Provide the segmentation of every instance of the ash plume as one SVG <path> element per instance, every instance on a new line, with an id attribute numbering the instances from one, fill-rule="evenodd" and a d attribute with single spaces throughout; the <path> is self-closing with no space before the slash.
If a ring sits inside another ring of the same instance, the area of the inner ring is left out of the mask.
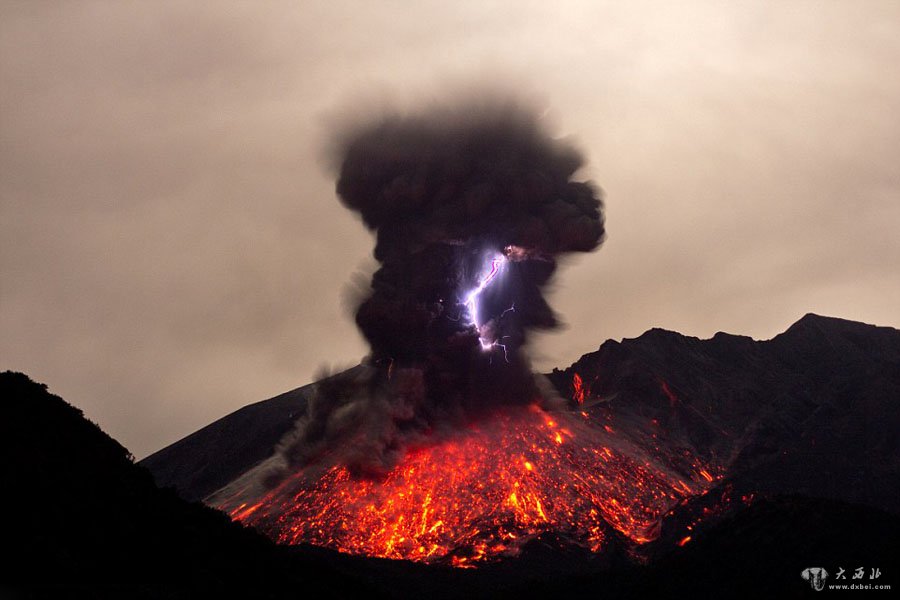
<path id="1" fill-rule="evenodd" d="M 355 313 L 356 323 L 372 348 L 366 364 L 350 378 L 323 381 L 295 430 L 281 444 L 279 451 L 287 469 L 340 461 L 356 473 L 377 474 L 390 469 L 409 447 L 501 405 L 532 403 L 548 397 L 532 373 L 522 349 L 530 329 L 557 327 L 557 319 L 541 292 L 553 276 L 560 254 L 594 251 L 605 237 L 600 190 L 589 183 L 572 180 L 584 159 L 571 144 L 551 137 L 536 114 L 514 103 L 496 102 L 489 106 L 472 104 L 409 115 L 385 117 L 358 127 L 340 140 L 336 191 L 343 205 L 358 214 L 377 239 L 373 255 L 381 263 Z"/>

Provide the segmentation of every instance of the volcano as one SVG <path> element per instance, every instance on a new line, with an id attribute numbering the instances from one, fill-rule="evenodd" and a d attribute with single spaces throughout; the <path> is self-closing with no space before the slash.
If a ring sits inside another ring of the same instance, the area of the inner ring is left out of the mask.
<path id="1" fill-rule="evenodd" d="M 706 341 L 655 329 L 632 341 L 608 342 L 564 370 L 535 375 L 526 352 L 530 333 L 555 328 L 559 320 L 544 295 L 563 257 L 598 250 L 606 236 L 604 194 L 595 183 L 580 179 L 585 159 L 570 139 L 554 137 L 538 112 L 509 99 L 497 98 L 380 117 L 344 132 L 335 145 L 336 195 L 374 236 L 377 267 L 368 286 L 359 287 L 353 316 L 371 351 L 361 365 L 224 419 L 144 461 L 162 485 L 175 485 L 187 498 L 200 499 L 281 544 L 321 547 L 353 555 L 468 568 L 519 557 L 538 543 L 600 561 L 647 560 L 659 547 L 688 545 L 712 521 L 771 492 L 800 492 L 896 510 L 897 461 L 878 458 L 862 482 L 858 461 L 896 454 L 893 437 L 898 415 L 884 400 L 897 397 L 898 332 L 809 315 L 768 343 L 720 333 Z"/>
<path id="2" fill-rule="evenodd" d="M 567 368 L 546 374 L 546 381 L 566 403 L 558 406 L 503 406 L 459 429 L 433 432 L 409 448 L 391 471 L 377 477 L 361 475 L 338 463 L 300 470 L 252 493 L 247 490 L 260 480 L 307 411 L 317 389 L 363 376 L 368 367 L 361 366 L 237 411 L 141 461 L 161 486 L 172 486 L 184 499 L 202 499 L 281 543 L 319 546 L 354 555 L 400 559 L 463 567 L 521 560 L 538 545 L 561 557 L 573 552 L 594 563 L 646 562 L 696 543 L 729 519 L 787 494 L 862 505 L 896 514 L 900 511 L 900 454 L 895 435 L 900 426 L 900 331 L 809 314 L 770 341 L 720 333 L 705 341 L 656 328 L 635 339 L 608 341 Z"/>

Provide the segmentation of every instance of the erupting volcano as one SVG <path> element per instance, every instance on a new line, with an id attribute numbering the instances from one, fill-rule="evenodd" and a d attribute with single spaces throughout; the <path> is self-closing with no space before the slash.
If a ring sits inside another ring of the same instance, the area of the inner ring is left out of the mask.
<path id="1" fill-rule="evenodd" d="M 604 236 L 602 202 L 595 186 L 571 179 L 583 162 L 571 145 L 550 137 L 533 114 L 509 103 L 384 119 L 346 135 L 341 145 L 337 194 L 376 234 L 375 258 L 382 262 L 357 310 L 355 319 L 372 348 L 366 365 L 353 376 L 321 381 L 305 415 L 282 441 L 275 455 L 214 495 L 209 501 L 284 543 L 309 543 L 372 556 L 446 562 L 459 566 L 518 553 L 524 543 L 546 532 L 599 552 L 613 529 L 637 544 L 653 539 L 661 516 L 683 498 L 702 492 L 713 480 L 714 467 L 689 454 L 667 461 L 652 452 L 653 440 L 620 435 L 597 414 L 581 412 L 586 392 L 579 377 L 573 402 L 567 402 L 531 371 L 523 349 L 529 329 L 554 327 L 558 321 L 541 294 L 554 273 L 559 254 L 596 250 Z"/>

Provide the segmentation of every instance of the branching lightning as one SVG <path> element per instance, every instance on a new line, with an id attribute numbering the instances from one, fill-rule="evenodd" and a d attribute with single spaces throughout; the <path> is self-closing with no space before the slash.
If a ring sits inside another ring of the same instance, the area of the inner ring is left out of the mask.
<path id="1" fill-rule="evenodd" d="M 465 295 L 463 304 L 467 311 L 470 323 L 474 325 L 479 334 L 479 341 L 483 350 L 488 351 L 496 347 L 501 347 L 506 357 L 506 346 L 496 339 L 489 339 L 485 334 L 484 325 L 479 316 L 479 297 L 491 283 L 502 271 L 508 260 L 504 254 L 496 254 L 491 257 L 490 266 L 485 275 L 481 277 L 477 286 Z M 514 304 L 500 314 L 501 318 L 509 312 L 515 310 Z"/>

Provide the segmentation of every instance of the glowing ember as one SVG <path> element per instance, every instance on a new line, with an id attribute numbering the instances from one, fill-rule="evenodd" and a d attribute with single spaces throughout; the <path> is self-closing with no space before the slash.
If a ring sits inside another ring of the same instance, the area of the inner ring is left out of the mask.
<path id="1" fill-rule="evenodd" d="M 545 532 L 554 532 L 598 552 L 604 545 L 604 534 L 611 526 L 638 544 L 651 540 L 660 517 L 676 503 L 709 487 L 711 466 L 694 461 L 688 474 L 676 474 L 663 468 L 631 442 L 586 421 L 582 413 L 548 413 L 534 407 L 505 412 L 430 445 L 410 452 L 401 464 L 380 481 L 355 478 L 343 466 L 334 466 L 315 477 L 299 472 L 258 501 L 242 501 L 236 497 L 222 505 L 235 518 L 260 529 L 282 544 L 312 543 L 350 553 L 391 558 L 448 562 L 459 567 L 518 553 L 525 542 Z"/>

